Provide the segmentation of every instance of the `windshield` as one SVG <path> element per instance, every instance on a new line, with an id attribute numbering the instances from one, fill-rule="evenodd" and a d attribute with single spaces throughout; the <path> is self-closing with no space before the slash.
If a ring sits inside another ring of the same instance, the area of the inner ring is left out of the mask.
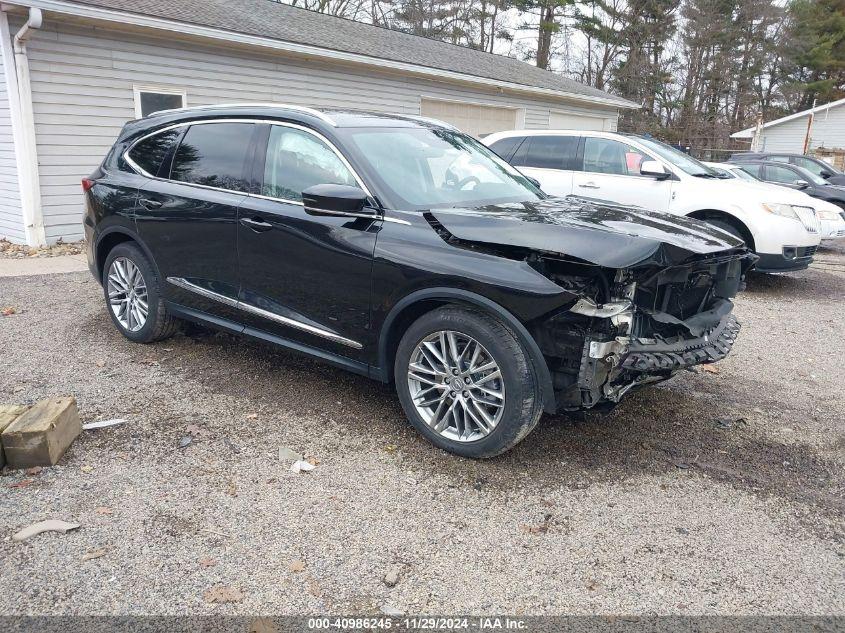
<path id="1" fill-rule="evenodd" d="M 512 202 L 530 202 L 542 199 L 546 196 L 524 176 L 476 140 L 459 132 L 435 127 L 415 128 L 352 128 L 340 130 L 359 159 L 369 167 L 368 171 L 388 199 L 383 201 L 388 207 L 406 210 L 423 210 L 437 207 L 482 206 L 488 204 Z"/>
<path id="2" fill-rule="evenodd" d="M 703 177 L 719 177 L 715 172 L 702 163 L 683 152 L 663 143 L 650 138 L 646 138 L 638 136 L 635 138 L 648 149 L 660 157 L 689 175 Z"/>

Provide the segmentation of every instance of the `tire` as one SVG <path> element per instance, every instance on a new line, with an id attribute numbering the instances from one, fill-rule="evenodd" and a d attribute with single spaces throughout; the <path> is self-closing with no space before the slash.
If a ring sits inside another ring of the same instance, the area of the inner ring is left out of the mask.
<path id="1" fill-rule="evenodd" d="M 528 354 L 513 332 L 500 320 L 486 313 L 457 306 L 446 306 L 424 314 L 407 329 L 398 346 L 394 366 L 394 376 L 397 393 L 406 415 L 421 434 L 438 447 L 463 457 L 490 458 L 511 449 L 534 429 L 542 415 L 542 398 L 538 380 Z M 443 349 L 438 341 L 444 340 L 448 348 L 449 332 L 453 336 L 460 361 L 455 363 L 455 353 L 448 360 L 453 369 L 448 369 L 430 349 Z M 469 355 L 476 361 L 473 366 L 478 370 L 492 362 L 498 367 L 500 377 L 495 378 L 495 369 L 472 373 L 469 364 Z M 430 398 L 437 397 L 437 403 L 418 409 L 414 396 L 425 406 Z M 499 401 L 494 392 L 500 392 L 504 405 L 497 408 L 493 405 Z M 461 392 L 453 389 L 462 378 L 465 382 Z M 447 415 L 436 417 L 442 403 Z M 455 366 L 463 367 L 459 375 L 452 374 Z M 411 362 L 424 369 L 411 371 Z M 487 424 L 490 417 L 495 419 L 495 425 Z M 422 352 L 425 341 L 430 343 Z M 430 416 L 428 422 L 422 415 Z"/>
<path id="2" fill-rule="evenodd" d="M 119 244 L 109 252 L 104 265 L 102 283 L 107 311 L 117 329 L 129 340 L 139 343 L 150 343 L 162 340 L 171 336 L 177 331 L 179 323 L 167 310 L 161 295 L 160 282 L 149 260 L 138 246 L 130 242 L 124 242 Z M 146 297 L 147 313 L 142 325 L 138 317 L 142 312 L 141 303 L 134 303 L 141 312 L 132 311 L 132 316 L 127 315 L 125 298 L 129 294 L 123 290 L 127 287 L 127 277 L 132 279 L 135 295 L 142 301 Z M 115 298 L 119 304 L 112 305 L 109 292 L 116 293 Z M 140 292 L 142 285 L 146 291 L 145 295 Z M 142 280 L 141 284 L 137 284 L 138 274 Z M 123 270 L 124 277 L 120 277 Z"/>

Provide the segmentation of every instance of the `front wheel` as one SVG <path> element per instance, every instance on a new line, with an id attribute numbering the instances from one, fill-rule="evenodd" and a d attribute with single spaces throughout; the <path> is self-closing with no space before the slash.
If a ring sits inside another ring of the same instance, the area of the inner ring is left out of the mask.
<path id="1" fill-rule="evenodd" d="M 488 458 L 507 451 L 523 439 L 537 424 L 542 412 L 542 400 L 537 378 L 527 352 L 512 331 L 499 319 L 482 312 L 455 306 L 446 306 L 423 315 L 406 331 L 398 347 L 394 367 L 395 385 L 403 408 L 410 421 L 427 439 L 440 448 L 465 457 Z"/>

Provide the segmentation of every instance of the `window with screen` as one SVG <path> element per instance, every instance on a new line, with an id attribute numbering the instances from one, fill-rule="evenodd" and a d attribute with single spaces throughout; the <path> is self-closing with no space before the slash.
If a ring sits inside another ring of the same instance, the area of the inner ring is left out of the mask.
<path id="1" fill-rule="evenodd" d="M 302 190 L 318 184 L 334 184 L 357 186 L 357 182 L 352 174 L 334 151 L 320 139 L 311 134 L 298 129 L 275 125 L 271 129 L 268 145 L 262 190 L 263 195 L 287 200 L 302 201 Z"/>
<path id="2" fill-rule="evenodd" d="M 577 152 L 579 137 L 575 136 L 531 136 L 526 142 L 528 146 L 521 162 L 521 166 L 550 169 L 574 169 L 575 160 Z"/>
<path id="3" fill-rule="evenodd" d="M 591 137 L 587 137 L 585 141 L 583 161 L 584 171 L 588 172 L 621 175 L 639 176 L 642 162 L 651 159 L 637 149 L 625 143 L 611 139 Z"/>
<path id="4" fill-rule="evenodd" d="M 186 106 L 185 91 L 167 89 L 145 88 L 139 88 L 135 87 L 135 104 L 136 116 L 140 118 L 148 116 L 156 112 L 166 110 L 182 108 Z"/>
<path id="5" fill-rule="evenodd" d="M 157 175 L 164 159 L 182 133 L 183 129 L 174 129 L 159 133 L 142 140 L 135 144 L 129 152 L 129 158 L 144 172 L 152 177 Z"/>
<path id="6" fill-rule="evenodd" d="M 186 133 L 174 156 L 170 178 L 174 180 L 235 191 L 248 191 L 248 184 L 245 176 L 247 156 L 251 137 L 254 127 L 253 123 L 211 123 L 191 126 Z"/>

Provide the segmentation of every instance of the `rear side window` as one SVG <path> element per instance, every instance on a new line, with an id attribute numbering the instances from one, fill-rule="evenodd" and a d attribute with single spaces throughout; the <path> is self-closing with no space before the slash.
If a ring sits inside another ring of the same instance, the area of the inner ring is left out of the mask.
<path id="1" fill-rule="evenodd" d="M 504 159 L 510 161 L 512 153 L 524 139 L 524 137 L 516 137 L 510 137 L 501 139 L 493 143 L 489 146 L 494 152 Z"/>
<path id="2" fill-rule="evenodd" d="M 173 180 L 235 191 L 248 191 L 248 184 L 246 176 L 246 165 L 254 123 L 214 123 L 210 124 L 192 125 L 187 131 L 175 154 L 170 177 Z"/>
<path id="3" fill-rule="evenodd" d="M 157 176 L 162 162 L 182 133 L 182 129 L 174 129 L 158 133 L 136 143 L 129 152 L 129 158 L 148 175 Z"/>
<path id="4" fill-rule="evenodd" d="M 579 139 L 577 136 L 534 136 L 527 139 L 527 147 L 523 159 L 519 162 L 522 166 L 538 168 L 571 170 L 575 168 L 575 163 Z"/>

